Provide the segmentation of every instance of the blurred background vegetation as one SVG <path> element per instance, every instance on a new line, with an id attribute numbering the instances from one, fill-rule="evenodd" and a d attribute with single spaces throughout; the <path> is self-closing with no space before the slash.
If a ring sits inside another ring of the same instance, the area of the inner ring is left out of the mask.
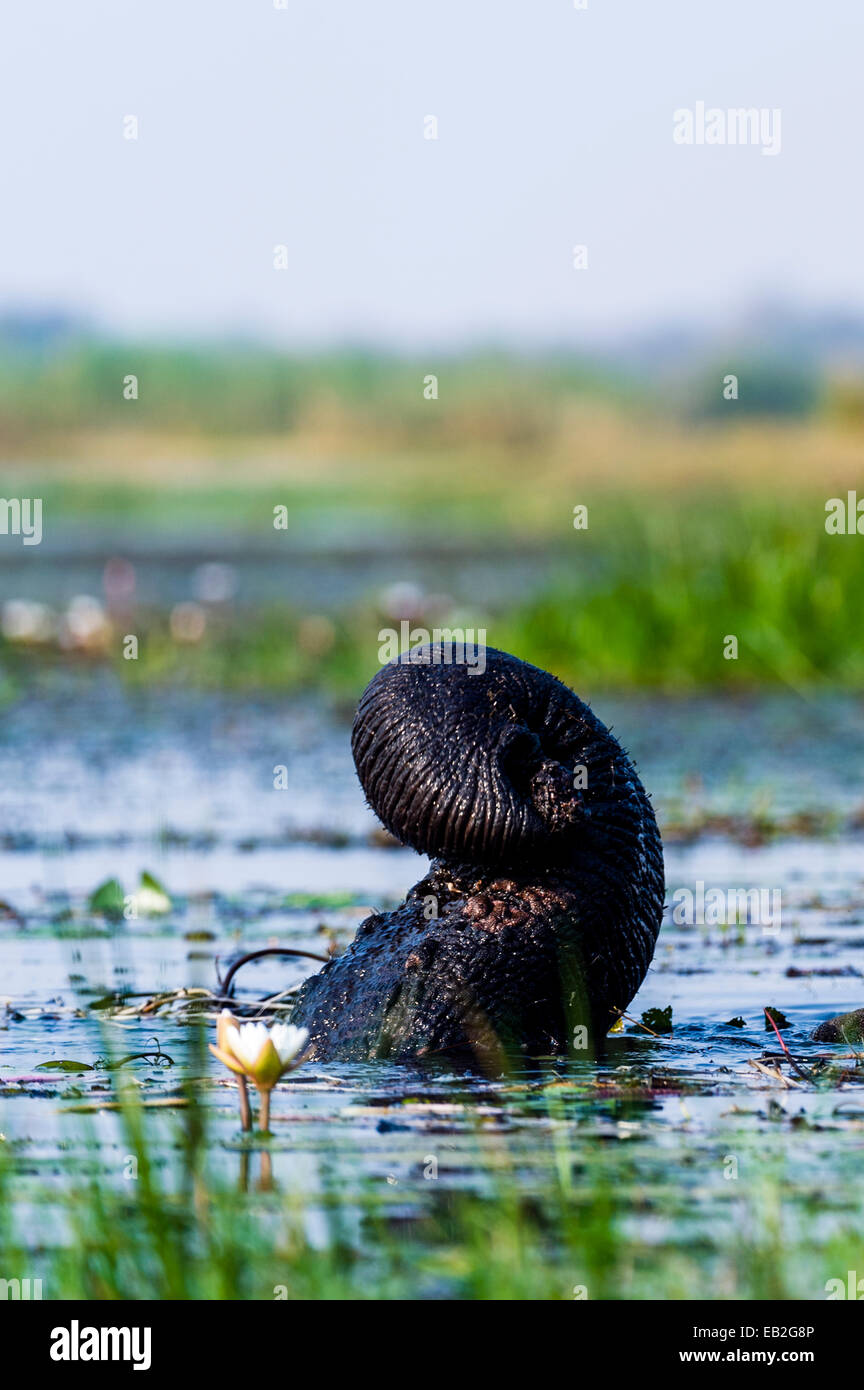
<path id="1" fill-rule="evenodd" d="M 2 538 L 2 661 L 7 694 L 71 661 L 91 669 L 110 664 L 129 681 L 278 689 L 311 688 L 346 696 L 362 687 L 376 664 L 382 626 L 485 627 L 488 641 L 552 669 L 579 688 L 649 686 L 674 691 L 711 687 L 861 685 L 864 655 L 856 638 L 864 589 L 858 537 L 825 534 L 825 502 L 862 484 L 864 375 L 820 356 L 769 344 L 750 359 L 704 344 L 630 355 L 481 351 L 420 358 L 358 348 L 299 354 L 246 344 L 208 346 L 105 341 L 62 319 L 28 316 L 0 324 L 0 427 L 5 495 L 43 498 L 43 541 L 39 548 Z M 723 396 L 730 357 L 737 363 L 738 399 Z M 729 635 L 739 639 L 738 660 L 723 657 Z M 130 633 L 139 638 L 137 659 L 123 656 Z M 587 528 L 574 528 L 576 506 L 587 506 Z"/>

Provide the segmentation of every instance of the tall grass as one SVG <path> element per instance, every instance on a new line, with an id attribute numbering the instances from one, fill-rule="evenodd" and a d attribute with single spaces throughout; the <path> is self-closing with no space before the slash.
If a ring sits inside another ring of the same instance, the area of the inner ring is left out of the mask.
<path id="1" fill-rule="evenodd" d="M 850 1191 L 841 1229 L 818 1235 L 803 1195 L 786 1174 L 783 1153 L 788 1137 L 724 1135 L 716 1152 L 683 1155 L 702 1172 L 700 1202 L 706 1201 L 706 1184 L 715 1186 L 714 1215 L 693 1227 L 694 1203 L 670 1172 L 667 1148 L 632 1158 L 622 1145 L 599 1144 L 579 1128 L 578 1113 L 549 1101 L 554 1161 L 533 1162 L 530 1181 L 523 1171 L 524 1153 L 512 1135 L 478 1135 L 474 1185 L 449 1180 L 403 1182 L 396 1203 L 387 1186 L 370 1178 L 346 1186 L 319 1164 L 320 1189 L 313 1198 L 269 1178 L 270 1164 L 278 1176 L 285 1141 L 240 1140 L 231 1143 L 238 1176 L 234 1183 L 224 1173 L 224 1129 L 217 1149 L 200 1083 L 186 1082 L 168 1162 L 148 1129 L 149 1115 L 132 1089 L 117 1085 L 123 1149 L 137 1160 L 137 1180 L 120 1184 L 101 1167 L 89 1178 L 64 1167 L 63 1187 L 40 1190 L 10 1145 L 0 1146 L 0 1232 L 3 1236 L 1 1277 L 41 1277 L 44 1297 L 52 1299 L 349 1299 L 450 1298 L 485 1300 L 823 1298 L 826 1280 L 858 1267 L 863 1216 Z M 16 1201 L 49 1203 L 59 1212 L 56 1240 L 36 1244 L 16 1217 Z M 723 1183 L 721 1157 L 731 1142 L 736 1153 L 754 1152 L 762 1175 L 747 1183 Z M 634 1217 L 650 1218 L 654 1238 L 633 1232 Z M 83 1116 L 66 1117 L 81 1140 Z"/>
<path id="2" fill-rule="evenodd" d="M 580 552 L 581 540 L 574 540 L 571 577 L 560 576 L 547 592 L 503 614 L 493 631 L 500 644 L 574 681 L 595 685 L 642 686 L 678 691 L 702 687 L 742 688 L 780 684 L 801 690 L 827 684 L 860 688 L 864 682 L 864 648 L 855 640 L 856 616 L 864 602 L 864 538 L 826 535 L 824 502 L 816 497 L 785 505 L 719 500 L 708 496 L 664 507 L 653 505 L 636 512 L 617 505 L 617 526 L 606 525 L 600 541 Z"/>
<path id="3" fill-rule="evenodd" d="M 555 672 L 578 689 L 640 687 L 672 691 L 783 686 L 800 691 L 832 686 L 856 689 L 864 686 L 864 648 L 857 637 L 864 598 L 864 538 L 826 535 L 824 503 L 817 495 L 781 505 L 708 495 L 636 506 L 608 496 L 591 509 L 589 530 L 576 532 L 532 562 L 534 591 L 518 599 L 484 606 L 439 602 L 404 617 L 430 630 L 455 624 L 486 629 L 488 642 Z M 379 608 L 374 594 L 366 594 L 336 613 L 310 615 L 278 602 L 211 610 L 204 636 L 196 643 L 179 643 L 171 635 L 167 612 L 144 608 L 123 619 L 141 638 L 139 660 L 123 661 L 119 639 L 106 656 L 125 680 L 149 684 L 181 682 L 215 689 L 328 690 L 350 697 L 364 686 L 379 659 L 380 631 L 400 620 Z M 0 640 L 6 673 L 23 675 L 67 659 L 52 649 L 28 649 Z M 452 556 L 451 568 L 471 558 L 470 540 Z"/>

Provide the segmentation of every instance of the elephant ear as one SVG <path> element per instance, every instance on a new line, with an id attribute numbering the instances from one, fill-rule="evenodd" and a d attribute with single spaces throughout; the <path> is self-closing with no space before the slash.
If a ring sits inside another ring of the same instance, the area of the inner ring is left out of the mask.
<path id="1" fill-rule="evenodd" d="M 576 695 L 551 675 L 493 648 L 468 649 L 471 665 L 459 645 L 439 643 L 413 648 L 382 668 L 371 681 L 359 703 L 352 734 L 352 754 L 369 804 L 390 832 L 422 853 L 480 865 L 518 864 L 525 859 L 563 859 L 590 818 L 592 805 L 608 796 L 609 769 L 625 756 L 615 740 Z"/>

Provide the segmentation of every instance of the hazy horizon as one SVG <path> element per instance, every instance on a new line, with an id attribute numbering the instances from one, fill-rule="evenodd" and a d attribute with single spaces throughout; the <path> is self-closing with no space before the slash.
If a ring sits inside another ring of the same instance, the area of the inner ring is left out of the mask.
<path id="1" fill-rule="evenodd" d="M 358 341 L 401 347 L 598 342 L 688 322 L 723 323 L 748 304 L 765 299 L 864 314 L 864 285 L 860 274 L 859 73 L 864 14 L 848 0 L 828 0 L 817 10 L 799 0 L 768 0 L 756 9 L 740 0 L 665 0 L 659 5 L 551 0 L 528 7 L 513 0 L 442 1 L 432 9 L 393 0 L 347 3 L 195 0 L 179 8 L 161 0 L 88 0 L 73 10 L 52 1 L 6 15 L 0 56 L 3 178 L 7 198 L 0 306 L 60 307 L 117 336 L 240 336 L 299 347 Z M 699 104 L 783 113 L 780 148 L 675 144 L 673 113 Z M 588 247 L 588 269 L 572 268 L 576 245 Z M 285 246 L 286 270 L 272 268 L 275 246 Z M 424 139 L 424 120 L 438 119 L 438 139 Z M 138 118 L 138 139 L 123 138 L 128 116 Z"/>

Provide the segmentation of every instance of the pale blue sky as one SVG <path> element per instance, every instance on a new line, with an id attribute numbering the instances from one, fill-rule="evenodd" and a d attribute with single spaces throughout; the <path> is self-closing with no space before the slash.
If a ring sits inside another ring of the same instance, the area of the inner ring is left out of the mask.
<path id="1" fill-rule="evenodd" d="M 294 0 L 282 11 L 267 0 L 29 0 L 8 8 L 0 24 L 0 176 L 3 193 L 0 305 L 43 305 L 87 312 L 110 329 L 133 333 L 250 331 L 296 344 L 346 338 L 455 345 L 468 338 L 531 342 L 635 331 L 672 318 L 720 318 L 765 293 L 864 310 L 862 183 L 864 7 L 858 0 L 594 0 L 584 12 L 563 0 Z M 782 108 L 782 153 L 769 159 L 756 148 L 678 147 L 672 141 L 672 112 L 703 99 L 708 105 Z M 141 122 L 138 143 L 122 139 L 122 117 L 135 113 Z M 588 244 L 589 270 L 571 269 L 571 247 Z M 275 243 L 289 246 L 290 270 L 271 269 Z M 439 141 L 423 140 L 423 117 L 438 117 Z"/>

